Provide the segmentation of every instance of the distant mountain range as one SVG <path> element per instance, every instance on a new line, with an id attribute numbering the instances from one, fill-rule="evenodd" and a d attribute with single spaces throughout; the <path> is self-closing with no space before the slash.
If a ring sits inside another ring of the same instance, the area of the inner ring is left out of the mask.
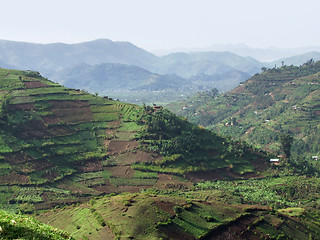
<path id="1" fill-rule="evenodd" d="M 182 96 L 188 96 L 199 90 L 208 90 L 215 88 L 223 92 L 230 90 L 252 75 L 261 71 L 261 67 L 281 66 L 283 62 L 287 65 L 299 65 L 311 58 L 318 60 L 320 56 L 320 52 L 312 52 L 288 58 L 282 58 L 274 62 L 263 63 L 251 57 L 259 54 L 267 56 L 267 52 L 279 52 L 279 57 L 287 56 L 289 51 L 271 51 L 254 49 L 241 45 L 230 47 L 226 45 L 216 46 L 209 49 L 218 51 L 198 52 L 178 52 L 159 57 L 128 42 L 116 42 L 106 39 L 100 39 L 93 41 L 74 44 L 55 43 L 51 44 L 40 44 L 0 40 L 0 67 L 12 69 L 32 70 L 39 71 L 45 76 L 69 87 L 85 89 L 91 92 L 97 92 L 101 94 L 108 94 L 112 91 L 124 92 L 135 90 L 131 98 L 138 99 L 141 95 L 141 91 L 170 91 L 170 101 Z M 157 96 L 150 92 L 144 97 L 150 101 L 163 102 L 163 95 Z M 229 49 L 235 52 L 225 51 Z"/>
<path id="2" fill-rule="evenodd" d="M 215 44 L 205 48 L 182 48 L 167 50 L 156 50 L 151 52 L 157 55 L 162 56 L 177 52 L 207 52 L 211 51 L 222 52 L 228 51 L 241 56 L 245 57 L 249 56 L 258 60 L 262 62 L 271 62 L 275 61 L 279 59 L 286 58 L 311 52 L 316 51 L 320 52 L 320 46 L 315 46 L 295 48 L 278 48 L 274 47 L 262 48 L 254 48 L 250 47 L 245 44 Z"/>
<path id="3" fill-rule="evenodd" d="M 139 66 L 148 69 L 152 68 L 152 65 L 157 62 L 158 57 L 128 42 L 115 42 L 105 39 L 101 39 L 93 41 L 75 44 L 54 43 L 52 44 L 40 44 L 0 40 L 0 61 L 21 69 L 28 69 L 40 71 L 46 74 L 51 74 L 51 73 L 81 62 L 89 64 L 110 63 L 120 63 Z"/>
<path id="4" fill-rule="evenodd" d="M 178 88 L 186 84 L 185 79 L 174 74 L 169 75 L 167 74 L 163 75 L 150 72 L 140 67 L 132 65 L 128 65 L 117 63 L 103 63 L 94 65 L 90 65 L 85 63 L 80 63 L 64 69 L 55 73 L 51 78 L 52 79 L 63 84 L 68 87 L 85 89 L 89 89 L 90 91 L 101 92 L 103 89 L 111 91 L 120 90 L 158 90 Z"/>

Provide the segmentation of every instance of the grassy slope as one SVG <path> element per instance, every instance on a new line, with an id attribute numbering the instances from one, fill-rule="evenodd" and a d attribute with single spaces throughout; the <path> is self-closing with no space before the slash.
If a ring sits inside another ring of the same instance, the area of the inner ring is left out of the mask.
<path id="1" fill-rule="evenodd" d="M 307 157 L 311 158 L 311 155 L 318 155 L 320 151 L 318 144 L 319 112 L 319 100 L 320 62 L 312 63 L 309 62 L 300 67 L 286 66 L 275 69 L 270 69 L 260 74 L 254 76 L 233 90 L 217 97 L 202 93 L 186 102 L 178 104 L 171 105 L 171 109 L 192 121 L 206 126 L 224 135 L 232 136 L 239 139 L 247 140 L 254 144 L 276 152 L 280 148 L 279 139 L 280 133 L 289 133 L 295 136 L 295 139 L 292 150 L 294 156 Z"/>
<path id="2" fill-rule="evenodd" d="M 88 203 L 59 210 L 48 211 L 36 217 L 40 220 L 73 233 L 75 238 L 102 239 L 110 238 L 123 239 L 223 239 L 227 236 L 231 239 L 278 239 L 281 235 L 281 239 L 318 239 L 320 230 L 319 217 L 319 201 L 315 201 L 319 196 L 319 182 L 315 179 L 309 179 L 297 176 L 284 176 L 266 179 L 231 182 L 227 181 L 209 182 L 198 183 L 194 188 L 187 191 L 172 190 L 160 191 L 151 189 L 140 193 L 123 193 L 116 196 L 106 196 L 97 198 Z M 297 191 L 292 191 L 293 187 Z"/>
<path id="3" fill-rule="evenodd" d="M 1 239 L 41 239 L 54 240 L 71 239 L 75 239 L 64 231 L 58 229 L 44 224 L 39 222 L 31 217 L 23 216 L 24 215 L 11 214 L 4 211 L 0 211 L 0 235 Z"/>
<path id="4" fill-rule="evenodd" d="M 251 236 L 260 229 L 259 237 L 268 234 L 286 234 L 285 230 L 274 230 L 275 226 L 266 221 L 254 222 L 261 216 L 270 216 L 271 222 L 281 222 L 284 218 L 272 217 L 277 212 L 263 211 L 264 207 L 248 207 L 255 209 L 253 213 L 244 209 L 242 204 L 258 204 L 261 197 L 254 194 L 259 187 L 249 190 L 245 187 L 239 191 L 226 183 L 217 188 L 215 182 L 199 184 L 194 189 L 191 182 L 175 175 L 203 178 L 206 174 L 210 179 L 216 178 L 218 173 L 230 178 L 241 177 L 241 173 L 254 171 L 251 162 L 258 163 L 263 156 L 255 153 L 245 145 L 222 138 L 175 116 L 166 110 L 155 111 L 151 108 L 143 108 L 101 98 L 78 91 L 62 87 L 43 78 L 36 73 L 1 69 L 1 159 L 1 206 L 26 213 L 41 213 L 40 220 L 69 231 L 77 238 L 102 239 L 134 237 L 140 239 L 178 238 L 189 239 L 205 237 L 209 239 L 214 235 L 227 233 L 220 228 L 225 225 L 231 228 L 236 224 L 246 226 L 240 230 Z M 278 196 L 266 205 L 273 204 L 279 208 L 296 207 L 284 210 L 280 214 L 298 215 L 308 218 L 307 212 L 297 207 L 307 209 L 308 205 L 298 206 L 284 200 L 277 205 Z M 308 232 L 302 224 L 297 222 L 301 236 L 305 236 L 306 231 L 316 237 L 317 224 Z M 74 205 L 42 213 L 40 209 L 47 209 L 66 204 Z M 113 193 L 109 196 L 92 198 L 103 193 Z M 135 193 L 124 193 L 114 196 L 113 192 L 137 192 Z M 145 190 L 151 187 L 161 190 Z M 255 183 L 248 182 L 252 189 Z M 78 206 L 73 203 L 85 202 Z M 271 201 L 268 195 L 265 201 Z M 204 170 L 210 170 L 208 174 Z"/>
<path id="5" fill-rule="evenodd" d="M 224 139 L 197 126 L 193 125 L 165 110 L 156 111 L 149 107 L 142 108 L 134 105 L 126 104 L 92 95 L 79 90 L 65 88 L 42 77 L 36 72 L 0 69 L 1 86 L 0 139 L 0 184 L 1 204 L 6 207 L 18 208 L 24 212 L 32 212 L 36 210 L 49 208 L 62 204 L 70 204 L 84 201 L 91 197 L 104 193 L 123 192 L 136 192 L 143 188 L 149 188 L 153 186 L 164 187 L 171 184 L 187 186 L 192 183 L 171 179 L 170 174 L 185 176 L 195 172 L 223 170 L 228 169 L 228 173 L 239 174 L 230 177 L 239 177 L 243 174 L 255 171 L 252 163 L 256 164 L 264 161 L 264 156 L 257 154 L 245 145 Z"/>

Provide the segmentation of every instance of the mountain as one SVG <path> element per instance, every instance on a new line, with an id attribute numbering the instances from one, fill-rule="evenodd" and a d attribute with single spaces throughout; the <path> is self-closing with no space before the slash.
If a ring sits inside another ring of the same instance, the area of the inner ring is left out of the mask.
<path id="1" fill-rule="evenodd" d="M 96 92 L 102 95 L 106 95 L 132 103 L 166 103 L 179 100 L 195 93 L 196 91 L 214 87 L 222 91 L 230 90 L 236 82 L 240 82 L 244 80 L 242 76 L 246 74 L 250 75 L 259 71 L 262 64 L 251 58 L 244 58 L 228 52 L 220 53 L 216 52 L 200 53 L 174 53 L 160 58 L 128 42 L 116 42 L 106 39 L 101 39 L 93 41 L 75 44 L 54 43 L 50 44 L 40 44 L 0 40 L 0 64 L 5 68 L 29 69 L 41 72 L 51 79 L 67 86 L 84 89 L 92 93 Z M 205 82 L 195 80 L 201 76 L 208 75 L 205 85 L 201 85 Z M 243 72 L 237 77 L 229 77 L 230 72 Z M 210 83 L 208 78 L 213 79 Z M 230 79 L 230 87 L 228 85 Z"/>
<path id="2" fill-rule="evenodd" d="M 292 238 L 301 239 L 311 238 L 318 239 L 320 230 L 319 219 L 319 203 L 315 199 L 319 199 L 320 185 L 318 179 L 298 175 L 283 168 L 269 167 L 267 154 L 242 142 L 222 137 L 173 114 L 159 106 L 139 106 L 93 95 L 81 90 L 67 88 L 42 77 L 38 72 L 0 69 L 0 207 L 10 212 L 33 214 L 37 220 L 52 225 L 55 229 L 23 216 L 0 211 L 0 238 L 21 238 L 50 239 L 95 239 L 223 239 L 227 236 L 232 239 Z M 70 232 L 70 236 L 56 227 Z"/>
<path id="3" fill-rule="evenodd" d="M 94 65 L 90 65 L 84 63 L 71 66 L 60 71 L 55 74 L 52 79 L 68 87 L 85 89 L 91 92 L 101 92 L 102 90 L 109 91 L 121 90 L 125 91 L 132 90 L 155 90 L 176 89 L 183 85 L 187 84 L 184 79 L 175 75 L 162 75 L 150 72 L 137 66 L 111 63 L 105 63 Z"/>
<path id="4" fill-rule="evenodd" d="M 61 70 L 72 65 L 83 62 L 88 64 L 113 63 L 133 64 L 148 69 L 153 68 L 153 64 L 157 61 L 158 58 L 152 54 L 127 42 L 116 42 L 106 39 L 101 39 L 93 41 L 74 44 L 55 43 L 51 44 L 37 44 L 33 43 L 17 42 L 2 40 L 0 42 L 0 61 L 14 66 L 20 69 L 28 69 L 40 71 L 46 74 L 49 74 L 57 70 Z"/>
<path id="5" fill-rule="evenodd" d="M 299 66 L 311 59 L 316 60 L 314 61 L 320 60 L 320 52 L 316 52 L 314 51 L 312 52 L 308 52 L 303 54 L 297 55 L 292 56 L 287 58 L 282 58 L 269 64 L 268 66 L 272 67 L 276 65 L 279 66 L 283 65 L 282 64 Z"/>
<path id="6" fill-rule="evenodd" d="M 51 78 L 51 79 L 67 87 L 84 89 L 92 93 L 97 93 L 101 95 L 106 95 L 120 99 L 122 101 L 140 104 L 146 103 L 150 104 L 154 103 L 176 101 L 192 95 L 201 90 L 216 88 L 220 91 L 226 91 L 236 86 L 241 82 L 246 80 L 250 75 L 234 70 L 220 74 L 210 75 L 200 74 L 187 79 L 178 76 L 174 74 L 162 74 L 152 73 L 139 67 L 132 65 L 105 63 L 94 65 L 83 64 L 77 64 L 57 72 Z"/>
<path id="7" fill-rule="evenodd" d="M 262 65 L 261 63 L 254 59 L 249 57 L 241 57 L 229 52 L 203 52 L 185 53 L 181 52 L 179 53 L 174 53 L 161 57 L 161 62 L 156 70 L 157 72 L 162 73 L 174 73 L 180 76 L 187 78 L 200 74 L 205 74 L 209 75 L 225 73 L 231 70 L 236 70 L 251 74 L 255 73 L 259 71 Z"/>
<path id="8" fill-rule="evenodd" d="M 189 83 L 190 81 L 192 86 L 197 86 L 199 90 L 210 90 L 214 88 L 215 88 L 220 92 L 225 92 L 231 90 L 237 86 L 239 85 L 239 83 L 244 81 L 248 79 L 251 75 L 245 73 L 240 71 L 235 70 L 231 70 L 229 71 L 224 73 L 211 75 L 201 74 L 193 76 L 189 79 Z"/>
<path id="9" fill-rule="evenodd" d="M 1 106 L 0 119 L 0 151 L 1 187 L 10 189 L 2 199 L 0 204 L 30 202 L 38 209 L 49 208 L 60 203 L 71 203 L 85 200 L 90 196 L 105 193 L 128 191 L 136 191 L 143 187 L 147 188 L 167 182 L 156 173 L 187 175 L 191 178 L 198 172 L 225 171 L 232 162 L 233 168 L 229 172 L 238 175 L 255 172 L 255 166 L 264 166 L 263 156 L 244 146 L 238 146 L 236 142 L 228 141 L 210 132 L 188 122 L 161 108 L 143 107 L 123 103 L 100 97 L 78 90 L 66 88 L 44 78 L 37 72 L 0 69 Z M 152 172 L 145 177 L 140 171 Z M 62 199 L 57 201 L 56 196 Z"/>
<path id="10" fill-rule="evenodd" d="M 239 44 L 214 44 L 208 47 L 204 48 L 180 48 L 168 50 L 159 50 L 151 51 L 155 54 L 159 56 L 169 55 L 169 54 L 177 52 L 184 52 L 188 53 L 193 52 L 208 52 L 212 51 L 219 52 L 231 52 L 240 56 L 245 57 L 251 57 L 258 60 L 262 62 L 270 62 L 275 61 L 279 59 L 288 58 L 292 56 L 305 54 L 306 53 L 316 51 L 320 51 L 320 47 L 318 46 L 303 47 L 297 48 L 279 48 L 275 47 L 259 48 L 255 48 L 247 46 L 246 44 L 241 43 Z M 304 62 L 301 62 L 297 65 L 300 65 Z"/>
<path id="11" fill-rule="evenodd" d="M 1 68 L 14 69 L 15 67 L 7 64 L 0 61 L 0 66 Z"/>
<path id="12" fill-rule="evenodd" d="M 187 101 L 176 103 L 171 105 L 171 109 L 195 123 L 201 124 L 221 134 L 232 136 L 233 138 L 246 140 L 253 144 L 276 153 L 281 153 L 280 138 L 281 134 L 288 133 L 294 137 L 294 140 L 291 151 L 294 158 L 311 160 L 311 156 L 319 155 L 320 151 L 318 144 L 319 108 L 319 90 L 320 62 L 314 62 L 311 60 L 299 67 L 293 66 L 283 66 L 278 68 L 266 69 L 261 74 L 257 74 L 243 83 L 233 90 L 224 94 L 218 96 L 211 93 L 200 93 Z"/>

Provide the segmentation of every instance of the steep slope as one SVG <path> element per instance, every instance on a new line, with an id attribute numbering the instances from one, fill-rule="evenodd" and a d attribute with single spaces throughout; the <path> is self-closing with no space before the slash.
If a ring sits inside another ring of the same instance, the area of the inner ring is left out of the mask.
<path id="1" fill-rule="evenodd" d="M 37 72 L 0 69 L 1 104 L 0 123 L 0 206 L 9 210 L 36 214 L 39 220 L 68 231 L 76 238 L 91 239 L 160 239 L 225 239 L 226 235 L 236 239 L 246 239 L 275 238 L 280 235 L 284 238 L 319 238 L 318 210 L 319 186 L 318 179 L 294 176 L 254 179 L 260 171 L 267 169 L 265 155 L 254 151 L 246 144 L 221 137 L 187 121 L 158 106 L 137 106 L 123 103 L 61 86 L 44 78 Z M 51 228 L 42 225 L 32 224 L 33 220 L 6 214 L 1 224 L 4 234 L 10 228 L 14 234 L 20 233 L 26 222 L 24 233 L 40 234 L 44 228 L 47 234 L 51 234 Z M 68 236 L 63 232 L 55 230 L 56 235 L 48 235 L 53 239 Z M 9 235 L 20 239 L 24 235 Z M 278 209 L 272 211 L 269 206 Z"/>
<path id="2" fill-rule="evenodd" d="M 292 151 L 295 157 L 304 157 L 310 160 L 312 155 L 318 155 L 320 151 L 318 144 L 319 112 L 319 84 L 320 62 L 309 61 L 300 67 L 289 66 L 285 66 L 278 68 L 268 69 L 264 72 L 254 76 L 233 90 L 225 94 L 218 96 L 211 96 L 205 93 L 199 94 L 188 102 L 172 105 L 172 109 L 184 116 L 197 123 L 202 124 L 220 133 L 243 139 L 273 151 L 279 151 L 280 146 L 279 141 L 279 135 L 283 133 L 288 133 L 294 136 L 295 140 L 292 147 Z"/>
<path id="3" fill-rule="evenodd" d="M 53 227 L 46 225 L 35 220 L 31 217 L 25 216 L 18 214 L 13 214 L 0 210 L 0 235 L 1 239 L 31 239 L 54 240 L 61 240 L 66 239 L 70 240 L 74 239 L 70 234 Z"/>
<path id="4" fill-rule="evenodd" d="M 319 201 L 315 201 L 311 204 L 309 199 L 317 199 L 319 195 L 319 179 L 292 176 L 251 180 L 202 182 L 195 185 L 192 190 L 165 189 L 167 191 L 151 190 L 144 190 L 140 193 L 131 194 L 126 193 L 101 197 L 84 204 L 48 211 L 37 216 L 39 220 L 71 232 L 76 239 L 84 238 L 97 240 L 108 239 L 172 239 L 177 240 L 194 239 L 233 239 L 237 240 L 244 239 L 292 239 L 302 240 L 307 239 L 319 239 L 320 235 L 319 214 Z"/>
<path id="5" fill-rule="evenodd" d="M 143 188 L 157 187 L 163 188 L 172 181 L 170 175 L 179 175 L 198 180 L 202 173 L 207 174 L 208 179 L 215 178 L 215 173 L 220 171 L 225 172 L 225 177 L 237 178 L 255 172 L 255 168 L 264 168 L 265 156 L 256 153 L 245 145 L 227 140 L 177 117 L 168 111 L 161 108 L 139 107 L 92 95 L 79 90 L 65 88 L 42 77 L 37 72 L 0 69 L 1 99 L 0 159 L 1 204 L 6 207 L 8 202 L 15 207 L 20 207 L 21 203 L 30 204 L 30 210 L 49 208 L 56 205 L 84 201 L 93 196 L 102 194 L 127 191 L 136 192 Z M 173 183 L 186 186 L 192 183 L 178 180 Z"/>

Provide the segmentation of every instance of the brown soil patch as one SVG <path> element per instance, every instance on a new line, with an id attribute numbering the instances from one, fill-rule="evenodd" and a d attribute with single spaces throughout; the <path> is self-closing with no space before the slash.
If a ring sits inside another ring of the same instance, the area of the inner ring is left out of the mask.
<path id="1" fill-rule="evenodd" d="M 242 93 L 246 90 L 244 89 L 246 89 L 244 85 L 240 85 L 242 86 L 239 86 L 231 91 L 233 92 L 231 93 L 237 93 L 235 94 Z"/>
<path id="2" fill-rule="evenodd" d="M 51 126 L 47 128 L 43 121 L 36 121 L 40 124 L 33 123 L 28 126 L 27 127 L 27 123 L 24 124 L 22 128 L 26 130 L 20 133 L 22 138 L 26 139 L 39 138 L 45 138 L 55 136 L 60 136 L 73 133 L 73 131 L 65 126 Z M 32 121 L 28 122 L 28 123 L 32 123 L 30 122 Z"/>
<path id="3" fill-rule="evenodd" d="M 101 163 L 101 160 L 97 160 L 95 161 L 88 161 L 83 165 L 78 166 L 77 169 L 78 170 L 82 172 L 94 172 L 103 170 Z"/>
<path id="4" fill-rule="evenodd" d="M 86 199 L 80 199 L 82 200 L 76 199 L 55 199 L 54 201 L 50 201 L 42 203 L 35 204 L 35 206 L 36 210 L 53 209 L 55 206 L 60 205 L 70 205 L 81 202 L 86 201 L 84 200 Z M 87 198 L 86 200 L 90 200 Z"/>
<path id="5" fill-rule="evenodd" d="M 48 129 L 49 136 L 60 136 L 68 134 L 70 134 L 74 133 L 71 129 L 66 126 L 50 126 Z"/>
<path id="6" fill-rule="evenodd" d="M 25 87 L 30 89 L 31 88 L 39 88 L 43 87 L 47 87 L 51 86 L 47 84 L 39 81 L 31 81 L 29 82 L 24 82 Z"/>
<path id="7" fill-rule="evenodd" d="M 10 175 L 6 175 L 0 176 L 0 182 L 3 184 L 10 184 L 8 185 L 15 184 L 25 184 L 29 183 L 29 177 L 21 174 L 13 173 L 8 174 Z"/>
<path id="8" fill-rule="evenodd" d="M 82 114 L 72 116 L 60 117 L 61 121 L 65 123 L 78 123 L 89 122 L 93 120 L 93 116 L 86 111 Z"/>
<path id="9" fill-rule="evenodd" d="M 120 155 L 117 155 L 113 157 L 115 161 L 117 164 L 118 165 L 124 166 L 125 165 L 132 165 L 133 163 L 140 162 L 150 162 L 155 160 L 151 154 L 146 152 L 140 151 L 134 152 L 136 153 L 130 152 L 124 153 Z"/>
<path id="10" fill-rule="evenodd" d="M 53 115 L 60 117 L 60 118 L 63 122 L 70 123 L 75 123 L 91 121 L 94 119 L 92 113 L 89 102 L 85 101 L 76 100 L 74 101 L 49 101 L 52 106 L 50 110 L 55 114 Z"/>
<path id="11" fill-rule="evenodd" d="M 59 117 L 55 116 L 45 116 L 44 115 L 43 120 L 46 125 L 51 124 L 57 124 L 61 122 L 59 121 L 61 121 Z"/>
<path id="12" fill-rule="evenodd" d="M 18 168 L 20 172 L 26 173 L 30 173 L 36 170 L 40 170 L 45 169 L 53 165 L 48 162 L 48 161 L 41 159 L 42 160 L 31 161 L 27 161 L 29 162 L 22 164 L 18 164 L 17 166 L 17 170 Z"/>
<path id="13" fill-rule="evenodd" d="M 53 107 L 53 108 L 57 108 L 61 109 L 66 108 L 74 108 L 90 106 L 89 102 L 85 100 L 76 100 L 72 101 L 68 100 L 51 100 L 50 103 Z"/>
<path id="14" fill-rule="evenodd" d="M 109 143 L 108 154 L 111 155 L 118 154 L 126 152 L 138 147 L 138 142 L 136 141 L 117 141 L 111 140 L 110 145 Z"/>
<path id="15" fill-rule="evenodd" d="M 133 193 L 137 193 L 141 191 L 142 186 L 121 186 L 107 185 L 103 185 L 101 186 L 96 186 L 91 189 L 93 189 L 100 192 L 108 194 L 111 193 L 119 193 L 126 192 Z M 152 187 L 153 186 L 143 186 L 144 190 L 145 189 Z"/>
<path id="16" fill-rule="evenodd" d="M 31 103 L 26 103 L 24 104 L 10 104 L 8 107 L 9 110 L 11 111 L 24 110 L 29 111 L 35 109 L 36 109 L 35 105 Z"/>
<path id="17" fill-rule="evenodd" d="M 196 183 L 201 181 L 202 180 L 206 181 L 211 180 L 222 180 L 227 178 L 227 177 L 224 171 L 220 171 L 214 170 L 216 171 L 204 171 L 187 173 L 185 177 L 193 182 L 197 182 Z"/>
<path id="18" fill-rule="evenodd" d="M 90 108 L 87 106 L 81 106 L 83 107 L 65 108 L 54 108 L 50 110 L 57 116 L 61 117 L 65 117 L 69 116 L 70 117 L 74 116 L 91 115 L 92 118 L 92 114 Z"/>
<path id="19" fill-rule="evenodd" d="M 45 174 L 40 177 L 42 177 L 49 180 L 50 181 L 54 181 L 59 175 L 56 171 L 52 170 L 49 171 L 45 173 Z"/>
<path id="20" fill-rule="evenodd" d="M 189 234 L 181 229 L 181 228 L 174 224 L 170 224 L 165 227 L 159 227 L 159 230 L 168 236 L 168 239 L 181 240 L 196 240 L 196 238 L 190 234 Z"/>
<path id="21" fill-rule="evenodd" d="M 187 189 L 193 185 L 193 183 L 188 181 L 181 181 L 176 178 L 178 177 L 168 174 L 158 174 L 158 180 L 154 187 L 156 187 L 160 189 L 172 189 L 183 190 Z"/>
<path id="22" fill-rule="evenodd" d="M 232 171 L 232 169 L 228 168 L 222 168 L 222 169 L 207 171 L 203 171 L 188 173 L 186 174 L 186 178 L 192 181 L 197 183 L 203 180 L 205 181 L 214 180 L 237 179 L 243 179 L 256 178 L 260 178 L 262 177 L 254 173 L 250 173 L 240 174 L 236 172 Z M 262 165 L 258 165 L 258 162 L 256 166 L 260 168 L 258 169 L 262 169 Z"/>
<path id="23" fill-rule="evenodd" d="M 163 211 L 168 213 L 172 215 L 173 217 L 175 214 L 173 210 L 173 207 L 176 205 L 172 202 L 159 201 L 155 201 L 154 204 L 156 206 Z"/>
<path id="24" fill-rule="evenodd" d="M 120 121 L 113 121 L 111 122 L 107 122 L 106 124 L 106 128 L 113 129 L 119 128 L 120 126 Z"/>
<path id="25" fill-rule="evenodd" d="M 13 164 L 17 164 L 27 162 L 33 160 L 33 157 L 29 155 L 25 154 L 27 153 L 17 152 L 19 153 L 14 153 L 6 154 L 5 159 L 8 163 Z"/>
<path id="26" fill-rule="evenodd" d="M 257 240 L 261 239 L 259 235 L 256 235 L 252 232 L 247 230 L 247 227 L 253 223 L 254 221 L 258 219 L 258 217 L 256 216 L 244 216 L 237 220 L 237 221 L 233 222 L 227 226 L 224 226 L 210 233 L 209 236 L 204 239 L 209 240 L 224 240 L 228 239 L 233 240 L 239 240 L 248 239 Z"/>
<path id="27" fill-rule="evenodd" d="M 111 172 L 113 177 L 126 178 L 132 178 L 134 175 L 134 170 L 129 166 L 116 166 L 112 167 L 107 167 L 107 170 Z"/>
<path id="28" fill-rule="evenodd" d="M 37 130 L 33 130 L 29 131 L 25 131 L 21 133 L 21 138 L 26 139 L 41 138 L 43 138 L 47 135 L 46 132 Z"/>
<path id="29" fill-rule="evenodd" d="M 110 129 L 106 129 L 105 133 L 106 137 L 110 139 L 114 138 L 115 134 L 114 130 Z"/>

